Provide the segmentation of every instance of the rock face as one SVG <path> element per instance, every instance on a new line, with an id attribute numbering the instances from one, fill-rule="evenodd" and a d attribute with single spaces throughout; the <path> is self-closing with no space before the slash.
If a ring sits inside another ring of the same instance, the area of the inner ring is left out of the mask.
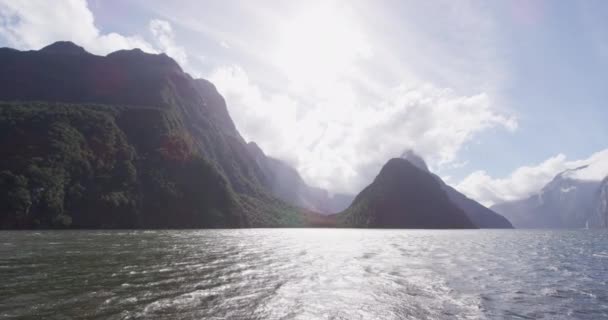
<path id="1" fill-rule="evenodd" d="M 608 176 L 602 182 L 600 186 L 597 191 L 595 200 L 593 204 L 589 219 L 586 226 L 590 228 L 608 228 Z"/>
<path id="2" fill-rule="evenodd" d="M 480 228 L 513 228 L 512 224 L 504 217 L 489 209 L 475 201 L 469 198 L 444 182 L 439 176 L 431 173 L 445 191 L 452 202 L 463 211 L 476 226 Z M 413 151 L 412 150 L 408 150 L 403 153 L 402 157 L 423 171 L 430 172 L 424 160 Z"/>
<path id="3" fill-rule="evenodd" d="M 566 171 L 559 174 L 538 193 L 525 199 L 496 204 L 490 208 L 503 215 L 511 221 L 516 228 L 585 228 L 593 205 L 599 185 L 598 181 L 579 180 L 574 178 L 576 171 L 584 170 L 586 166 Z"/>
<path id="4" fill-rule="evenodd" d="M 407 160 L 400 158 L 395 158 L 387 162 L 373 182 L 358 195 L 348 209 L 338 215 L 338 220 L 346 226 L 355 227 L 386 228 L 419 228 L 436 229 L 477 228 L 463 211 L 450 201 L 448 196 L 439 183 L 431 174 L 415 166 Z"/>
<path id="5" fill-rule="evenodd" d="M 297 210 L 272 196 L 269 181 L 229 116 L 224 99 L 209 81 L 190 78 L 174 60 L 163 54 L 147 54 L 138 49 L 117 51 L 106 56 L 97 56 L 70 42 L 59 42 L 37 51 L 22 51 L 6 48 L 0 49 L 0 101 L 6 101 L 0 107 L 0 192 L 0 226 L 4 228 L 45 228 L 68 227 L 107 228 L 298 226 L 303 221 Z"/>
<path id="6" fill-rule="evenodd" d="M 326 190 L 309 186 L 305 182 L 297 171 L 286 163 L 278 159 L 267 156 L 253 141 L 247 145 L 254 156 L 258 165 L 263 171 L 268 180 L 271 189 L 274 195 L 291 204 L 317 212 L 324 214 L 336 213 L 342 211 L 348 207 L 355 196 L 344 194 L 340 194 L 330 195 Z"/>

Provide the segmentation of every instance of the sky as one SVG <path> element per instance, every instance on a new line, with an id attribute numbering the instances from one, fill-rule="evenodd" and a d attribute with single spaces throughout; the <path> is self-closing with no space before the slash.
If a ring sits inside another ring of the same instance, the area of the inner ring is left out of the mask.
<path id="1" fill-rule="evenodd" d="M 560 172 L 580 165 L 608 162 L 607 89 L 608 71 L 608 1 L 455 1 L 359 0 L 263 1 L 229 0 L 223 1 L 103 0 L 0 0 L 0 45 L 21 49 L 39 49 L 57 40 L 70 40 L 101 56 L 120 49 L 139 48 L 152 53 L 166 52 L 193 76 L 211 80 L 225 98 L 232 118 L 246 141 L 256 141 L 268 155 L 284 160 L 296 168 L 308 183 L 335 192 L 355 193 L 371 182 L 384 163 L 410 149 L 423 156 L 431 170 L 465 194 L 487 205 L 522 198 L 535 193 Z M 608 172 L 608 167 L 594 165 L 584 179 L 602 179 Z"/>

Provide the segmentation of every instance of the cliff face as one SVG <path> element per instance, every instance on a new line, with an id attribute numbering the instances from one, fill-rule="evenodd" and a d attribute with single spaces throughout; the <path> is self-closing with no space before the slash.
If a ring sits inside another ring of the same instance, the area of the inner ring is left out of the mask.
<path id="1" fill-rule="evenodd" d="M 600 227 L 604 228 L 608 228 L 608 177 L 603 180 L 603 181 L 598 194 L 598 199 L 595 206 L 596 210 L 601 222 Z"/>
<path id="2" fill-rule="evenodd" d="M 396 158 L 389 161 L 382 169 L 374 181 L 359 194 L 348 209 L 338 215 L 338 220 L 347 226 L 356 227 L 385 228 L 416 228 L 439 229 L 466 228 L 477 228 L 464 212 L 449 200 L 448 196 L 439 183 L 431 174 L 417 167 L 405 159 Z"/>
<path id="3" fill-rule="evenodd" d="M 592 228 L 608 228 L 608 176 L 602 182 L 596 194 L 596 197 L 591 210 L 589 219 L 586 226 Z"/>

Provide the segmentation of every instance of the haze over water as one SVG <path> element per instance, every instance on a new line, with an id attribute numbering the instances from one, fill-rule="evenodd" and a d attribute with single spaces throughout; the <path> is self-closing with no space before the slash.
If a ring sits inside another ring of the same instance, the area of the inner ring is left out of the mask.
<path id="1" fill-rule="evenodd" d="M 477 230 L 473 231 L 285 229 L 251 229 L 245 230 L 111 231 L 78 231 L 0 232 L 0 318 L 93 319 L 467 319 L 521 318 L 526 319 L 599 319 L 608 317 L 608 232 L 590 230 L 568 231 Z"/>

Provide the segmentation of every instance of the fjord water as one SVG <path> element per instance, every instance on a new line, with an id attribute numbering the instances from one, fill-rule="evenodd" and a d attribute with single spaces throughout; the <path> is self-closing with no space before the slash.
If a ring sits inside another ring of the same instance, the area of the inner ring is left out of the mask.
<path id="1" fill-rule="evenodd" d="M 0 318 L 91 319 L 439 319 L 492 319 L 496 318 L 549 319 L 608 319 L 608 232 L 585 230 L 567 231 L 476 230 L 460 231 L 400 230 L 270 229 L 244 230 L 82 231 L 0 232 Z"/>

